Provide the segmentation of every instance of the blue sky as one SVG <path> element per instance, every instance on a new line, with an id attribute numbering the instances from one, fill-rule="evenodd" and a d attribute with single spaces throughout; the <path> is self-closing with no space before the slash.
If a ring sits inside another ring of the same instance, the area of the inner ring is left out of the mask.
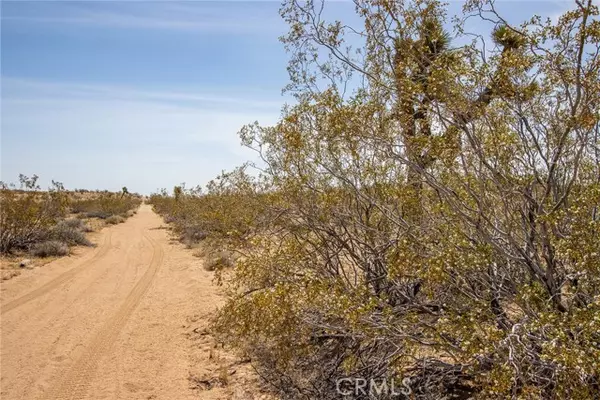
<path id="1" fill-rule="evenodd" d="M 40 175 L 43 185 L 53 179 L 63 182 L 69 188 L 106 189 L 117 190 L 125 185 L 132 191 L 146 193 L 183 182 L 189 185 L 204 184 L 224 169 L 231 169 L 254 155 L 240 146 L 237 132 L 242 125 L 258 120 L 262 125 L 276 122 L 285 99 L 280 90 L 287 82 L 287 55 L 277 38 L 288 29 L 278 14 L 279 2 L 131 1 L 2 1 L 1 50 L 2 91 L 1 180 L 16 181 L 19 173 Z M 531 16 L 535 12 L 550 16 L 569 6 L 566 2 L 531 1 L 526 3 L 506 2 L 501 5 L 512 18 Z M 330 14 L 345 20 L 352 18 L 352 3 L 335 3 Z M 457 10 L 461 3 L 452 2 L 450 7 Z"/>

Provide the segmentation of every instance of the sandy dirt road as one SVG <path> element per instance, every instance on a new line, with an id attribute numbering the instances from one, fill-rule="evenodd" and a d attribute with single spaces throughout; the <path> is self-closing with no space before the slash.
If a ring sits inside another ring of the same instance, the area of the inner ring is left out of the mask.
<path id="1" fill-rule="evenodd" d="M 0 396 L 3 400 L 20 399 L 178 399 L 230 399 L 231 390 L 218 387 L 199 390 L 190 385 L 191 378 L 215 375 L 222 366 L 214 365 L 213 344 L 208 337 L 198 337 L 196 342 L 189 341 L 192 324 L 208 324 L 204 319 L 223 301 L 218 289 L 212 283 L 212 274 L 202 269 L 202 260 L 192 256 L 179 245 L 170 243 L 162 221 L 147 205 L 143 205 L 137 214 L 125 223 L 101 230 L 94 239 L 99 244 L 95 248 L 81 250 L 76 254 L 24 273 L 1 286 L 1 321 Z"/>

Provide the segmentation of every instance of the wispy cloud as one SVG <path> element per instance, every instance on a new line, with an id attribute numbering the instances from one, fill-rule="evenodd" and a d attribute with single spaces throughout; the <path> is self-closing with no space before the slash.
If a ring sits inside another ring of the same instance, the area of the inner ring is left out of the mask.
<path id="1" fill-rule="evenodd" d="M 64 100 L 93 99 L 93 100 L 148 102 L 175 104 L 207 108 L 225 108 L 238 107 L 249 110 L 267 110 L 271 111 L 281 106 L 283 99 L 278 97 L 267 99 L 267 94 L 254 90 L 241 88 L 234 94 L 220 94 L 200 89 L 194 90 L 155 90 L 139 89 L 125 86 L 50 82 L 9 77 L 3 76 L 2 81 L 2 90 L 10 95 L 12 101 L 35 98 L 36 102 L 45 99 L 53 101 L 58 97 Z"/>
<path id="2" fill-rule="evenodd" d="M 266 8 L 257 3 L 238 3 L 237 7 L 231 7 L 227 3 L 199 2 L 176 3 L 164 2 L 143 2 L 129 1 L 127 2 L 66 2 L 62 3 L 38 2 L 29 2 L 26 7 L 17 3 L 9 3 L 3 7 L 2 20 L 37 24 L 70 25 L 75 24 L 84 27 L 108 27 L 130 29 L 173 30 L 230 33 L 250 33 L 271 32 L 282 29 L 283 23 L 273 11 L 272 3 L 270 8 Z M 253 13 L 243 12 L 249 4 L 254 8 Z M 261 8 L 269 12 L 260 12 Z M 246 4 L 242 8 L 238 4 Z"/>
<path id="3" fill-rule="evenodd" d="M 140 90 L 130 88 L 38 82 L 14 79 L 2 79 L 2 180 L 14 180 L 19 173 L 36 173 L 46 179 L 57 179 L 72 187 L 104 187 L 117 189 L 121 184 L 146 193 L 158 187 L 169 187 L 183 181 L 193 184 L 204 183 L 216 176 L 222 169 L 228 169 L 256 156 L 240 145 L 236 132 L 245 124 L 258 120 L 265 125 L 277 121 L 280 106 L 275 101 L 265 102 L 258 109 L 248 98 L 222 97 L 209 94 L 196 96 L 187 93 Z M 192 96 L 192 101 L 184 104 L 181 100 Z"/>

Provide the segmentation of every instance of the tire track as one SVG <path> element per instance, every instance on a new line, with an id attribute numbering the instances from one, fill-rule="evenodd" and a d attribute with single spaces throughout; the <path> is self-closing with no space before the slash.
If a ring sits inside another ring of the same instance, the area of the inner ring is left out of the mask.
<path id="1" fill-rule="evenodd" d="M 43 319 L 49 315 L 41 308 L 42 313 L 38 313 L 37 318 L 39 329 L 34 333 L 26 334 L 20 338 L 26 340 L 30 337 L 34 338 L 38 337 L 44 331 L 55 331 L 55 324 L 60 321 L 57 319 L 63 316 L 63 311 L 72 307 L 80 298 L 78 297 L 67 303 L 61 304 L 60 310 L 54 310 L 56 314 L 45 320 Z M 83 293 L 87 293 L 89 289 L 93 288 L 99 280 L 105 279 L 106 277 L 116 264 L 114 263 L 107 266 L 108 267 L 92 280 L 86 287 Z M 3 324 L 2 329 L 3 338 L 13 334 L 16 330 L 20 328 L 20 324 L 11 325 L 7 330 L 6 324 Z M 126 252 L 124 257 L 128 259 L 130 252 L 134 250 L 130 247 Z M 119 285 L 123 282 L 119 279 Z M 137 278 L 137 272 L 134 279 Z"/>
<path id="2" fill-rule="evenodd" d="M 111 247 L 111 232 L 108 230 L 102 245 L 90 260 L 83 260 L 76 266 L 67 271 L 40 287 L 16 299 L 9 302 L 5 305 L 1 307 L 0 315 L 3 315 L 55 289 L 71 279 L 79 272 L 100 259 L 107 254 Z"/>
<path id="3" fill-rule="evenodd" d="M 128 319 L 139 303 L 150 286 L 163 260 L 164 252 L 161 246 L 153 239 L 144 233 L 144 238 L 148 240 L 153 248 L 152 259 L 148 268 L 129 294 L 117 312 L 101 329 L 84 352 L 62 378 L 54 390 L 50 390 L 44 398 L 49 400 L 68 399 L 83 399 L 92 380 L 100 360 L 111 348 Z"/>

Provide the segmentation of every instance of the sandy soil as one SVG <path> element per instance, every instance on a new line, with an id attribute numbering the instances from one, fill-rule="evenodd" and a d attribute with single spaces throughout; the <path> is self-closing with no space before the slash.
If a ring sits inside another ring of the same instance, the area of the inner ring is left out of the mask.
<path id="1" fill-rule="evenodd" d="M 223 300 L 220 289 L 212 284 L 213 274 L 202 269 L 202 260 L 193 256 L 180 245 L 172 243 L 162 221 L 147 205 L 143 205 L 137 214 L 125 223 L 105 229 L 94 238 L 98 246 L 52 262 L 42 267 L 24 271 L 18 276 L 1 284 L 1 319 L 0 398 L 5 399 L 248 399 L 268 398 L 255 389 L 256 381 L 247 364 L 218 347 L 207 330 L 209 318 Z"/>

